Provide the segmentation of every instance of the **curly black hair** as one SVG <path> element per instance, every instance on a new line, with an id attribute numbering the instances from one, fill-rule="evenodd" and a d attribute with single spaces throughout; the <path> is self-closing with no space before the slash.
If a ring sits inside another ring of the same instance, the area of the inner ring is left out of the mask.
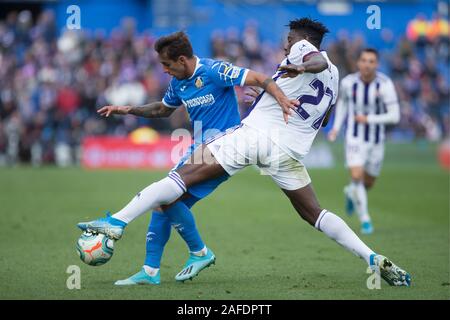
<path id="1" fill-rule="evenodd" d="M 306 17 L 290 21 L 288 25 L 291 31 L 295 31 L 300 33 L 304 38 L 308 37 L 309 41 L 318 48 L 319 48 L 322 41 L 324 35 L 330 31 L 325 25 L 318 21 L 310 18 Z"/>

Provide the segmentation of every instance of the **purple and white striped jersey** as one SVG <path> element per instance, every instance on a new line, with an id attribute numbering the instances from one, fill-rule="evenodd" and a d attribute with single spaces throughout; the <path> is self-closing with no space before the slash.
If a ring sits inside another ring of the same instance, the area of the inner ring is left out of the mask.
<path id="1" fill-rule="evenodd" d="M 400 113 L 398 100 L 394 85 L 390 78 L 380 72 L 376 72 L 376 77 L 370 83 L 366 83 L 361 80 L 359 72 L 345 76 L 342 80 L 340 87 L 340 93 L 336 109 L 335 119 L 333 128 L 339 132 L 346 118 L 346 137 L 347 141 L 376 144 L 384 142 L 385 136 L 385 125 L 399 122 L 400 117 Z M 368 124 L 357 123 L 355 120 L 355 115 L 367 115 Z"/>

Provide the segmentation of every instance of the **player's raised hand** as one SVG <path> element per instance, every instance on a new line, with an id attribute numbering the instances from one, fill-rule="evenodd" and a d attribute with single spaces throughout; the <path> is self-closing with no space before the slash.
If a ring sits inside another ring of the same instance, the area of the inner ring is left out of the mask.
<path id="1" fill-rule="evenodd" d="M 305 68 L 303 65 L 298 65 L 291 64 L 287 65 L 281 66 L 277 69 L 280 71 L 284 71 L 287 73 L 285 73 L 280 77 L 283 78 L 289 78 L 287 77 L 293 78 L 299 75 L 304 73 L 306 69 Z"/>
<path id="2" fill-rule="evenodd" d="M 336 140 L 338 132 L 336 131 L 338 130 L 332 129 L 328 134 L 328 140 L 332 142 L 334 142 Z"/>
<path id="3" fill-rule="evenodd" d="M 101 116 L 108 117 L 112 114 L 115 114 L 124 115 L 128 114 L 130 107 L 128 106 L 112 106 L 108 105 L 110 106 L 105 106 L 96 111 Z"/>

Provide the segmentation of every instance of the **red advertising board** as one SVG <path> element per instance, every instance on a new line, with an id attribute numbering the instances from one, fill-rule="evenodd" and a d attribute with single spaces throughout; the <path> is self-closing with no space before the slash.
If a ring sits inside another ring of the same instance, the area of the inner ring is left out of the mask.
<path id="1" fill-rule="evenodd" d="M 86 137 L 82 142 L 81 163 L 84 168 L 94 169 L 99 168 L 134 168 L 157 169 L 169 169 L 175 165 L 187 149 L 191 141 L 188 139 L 182 139 L 179 141 L 173 141 L 170 136 L 160 136 L 153 143 L 135 143 L 127 137 L 96 136 L 94 137 Z"/>

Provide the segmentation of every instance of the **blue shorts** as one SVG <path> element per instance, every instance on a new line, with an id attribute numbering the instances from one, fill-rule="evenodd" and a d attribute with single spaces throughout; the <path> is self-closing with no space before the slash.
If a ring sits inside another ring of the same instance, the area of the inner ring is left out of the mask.
<path id="1" fill-rule="evenodd" d="M 189 207 L 193 206 L 196 202 L 212 193 L 222 182 L 226 181 L 230 176 L 225 172 L 222 176 L 212 179 L 210 179 L 194 185 L 188 188 L 187 192 L 195 198 L 188 200 L 189 204 Z M 182 167 L 192 154 L 199 145 L 192 144 L 187 151 L 180 160 L 171 171 L 174 171 Z"/>

